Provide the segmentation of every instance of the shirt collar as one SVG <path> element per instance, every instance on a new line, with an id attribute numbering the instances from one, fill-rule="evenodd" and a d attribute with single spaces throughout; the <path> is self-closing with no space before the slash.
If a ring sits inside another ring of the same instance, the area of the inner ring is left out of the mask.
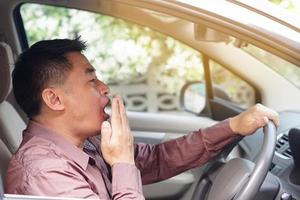
<path id="1" fill-rule="evenodd" d="M 34 136 L 42 138 L 47 140 L 50 142 L 54 143 L 57 147 L 61 149 L 64 155 L 75 162 L 82 167 L 85 171 L 86 169 L 90 159 L 92 159 L 91 157 L 82 150 L 71 143 L 66 139 L 62 136 L 60 135 L 56 132 L 46 127 L 39 123 L 32 120 L 30 120 L 28 124 L 26 129 L 23 134 L 24 135 L 24 139 L 27 140 L 28 138 L 26 137 L 32 137 Z"/>

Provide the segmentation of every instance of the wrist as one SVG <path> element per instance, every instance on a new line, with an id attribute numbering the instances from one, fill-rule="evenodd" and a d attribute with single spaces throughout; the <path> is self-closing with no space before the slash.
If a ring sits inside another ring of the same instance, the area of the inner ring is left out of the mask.
<path id="1" fill-rule="evenodd" d="M 117 164 L 124 164 L 135 165 L 135 161 L 133 160 L 119 160 L 115 161 L 111 163 L 110 164 L 111 167 Z"/>
<path id="2" fill-rule="evenodd" d="M 239 121 L 237 116 L 234 117 L 230 118 L 229 119 L 229 124 L 230 128 L 232 131 L 234 135 L 239 134 L 238 127 L 238 122 L 239 124 L 238 120 Z"/>

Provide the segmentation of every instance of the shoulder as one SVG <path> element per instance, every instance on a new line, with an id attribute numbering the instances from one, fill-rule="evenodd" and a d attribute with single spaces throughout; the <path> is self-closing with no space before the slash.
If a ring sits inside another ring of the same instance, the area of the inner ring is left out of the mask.
<path id="1" fill-rule="evenodd" d="M 38 177 L 42 174 L 46 173 L 52 170 L 56 170 L 58 169 L 63 171 L 68 169 L 68 167 L 65 159 L 62 159 L 59 154 L 61 153 L 55 149 L 55 144 L 52 144 L 44 139 L 36 137 L 33 137 L 25 143 L 21 145 L 15 155 L 13 155 L 9 163 L 6 176 L 6 192 L 13 193 L 20 193 L 16 190 L 21 191 L 25 190 L 25 186 L 28 185 L 33 177 Z"/>
<path id="2" fill-rule="evenodd" d="M 32 173 L 38 173 L 42 170 L 61 167 L 65 166 L 66 162 L 63 158 L 63 153 L 58 149 L 54 143 L 50 142 L 45 139 L 37 137 L 33 137 L 19 148 L 15 155 L 13 155 L 9 164 L 8 173 L 10 169 L 18 167 L 22 167 L 23 170 L 28 171 Z"/>

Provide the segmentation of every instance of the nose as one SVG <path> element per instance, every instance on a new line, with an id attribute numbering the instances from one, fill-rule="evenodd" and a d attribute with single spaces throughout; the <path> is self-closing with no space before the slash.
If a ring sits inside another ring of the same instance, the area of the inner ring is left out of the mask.
<path id="1" fill-rule="evenodd" d="M 106 96 L 109 94 L 110 90 L 108 86 L 104 83 L 100 81 L 99 82 L 99 90 L 101 95 Z"/>

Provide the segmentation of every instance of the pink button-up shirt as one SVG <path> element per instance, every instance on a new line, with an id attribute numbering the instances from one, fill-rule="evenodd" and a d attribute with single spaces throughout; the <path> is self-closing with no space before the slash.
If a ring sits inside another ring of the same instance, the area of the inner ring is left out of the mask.
<path id="1" fill-rule="evenodd" d="M 104 160 L 101 153 L 99 136 L 92 137 L 87 140 L 83 150 L 75 146 L 59 135 L 34 121 L 30 121 L 26 129 L 23 134 L 24 138 L 18 150 L 10 161 L 6 178 L 6 193 L 15 194 L 35 195 L 100 199 L 144 199 L 141 185 L 160 181 L 176 175 L 184 171 L 198 166 L 206 162 L 220 151 L 225 145 L 229 143 L 235 138 L 229 126 L 228 119 L 207 129 L 196 131 L 188 135 L 181 138 L 156 145 L 142 144 L 135 144 L 135 156 L 136 166 L 124 163 L 116 164 L 111 168 Z"/>

